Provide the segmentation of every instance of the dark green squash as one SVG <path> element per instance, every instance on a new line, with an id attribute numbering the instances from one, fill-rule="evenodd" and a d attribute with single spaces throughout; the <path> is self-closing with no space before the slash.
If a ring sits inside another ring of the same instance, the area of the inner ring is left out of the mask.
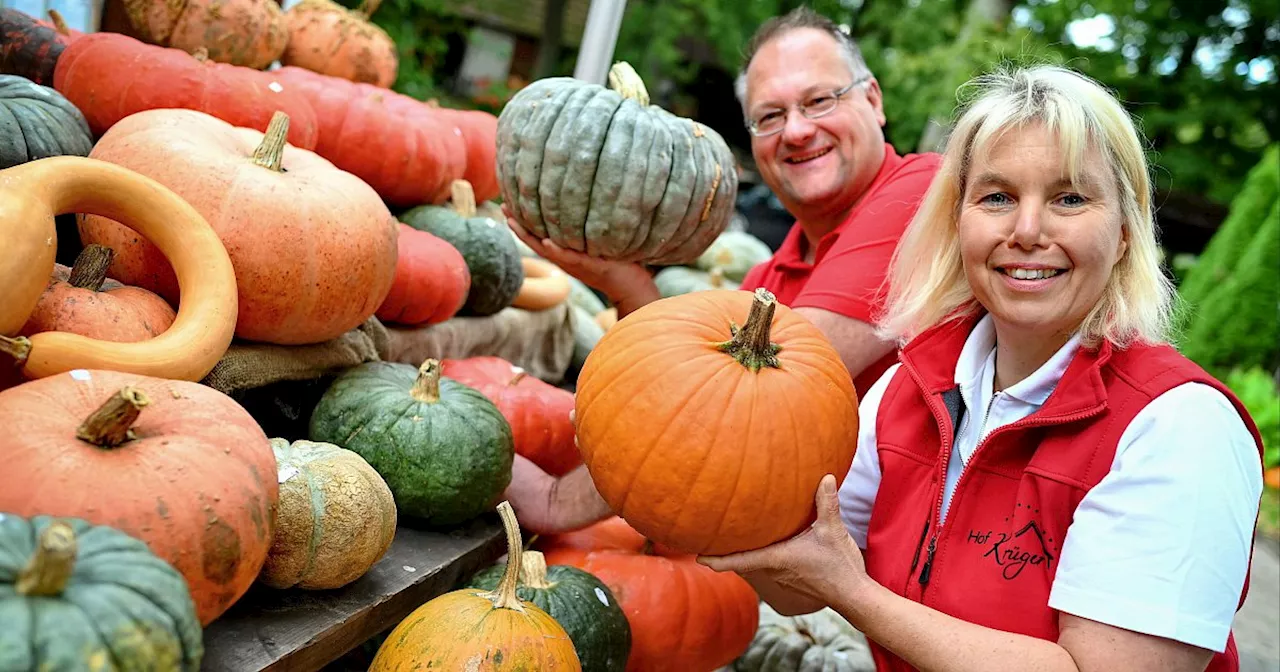
<path id="1" fill-rule="evenodd" d="M 43 158 L 66 155 L 87 156 L 92 148 L 93 142 L 87 121 L 79 109 L 54 89 L 37 84 L 28 79 L 15 75 L 0 74 L 0 169 L 6 168 Z"/>
<path id="2" fill-rule="evenodd" d="M 311 413 L 309 440 L 335 444 L 361 455 L 383 478 L 392 492 L 398 512 L 432 526 L 448 526 L 467 521 L 491 509 L 510 482 L 514 451 L 513 431 L 499 409 L 480 392 L 440 375 L 440 362 L 429 358 L 419 368 L 394 362 L 370 362 L 347 370 L 335 379 Z"/>
<path id="3" fill-rule="evenodd" d="M 84 520 L 38 516 L 29 520 L 12 514 L 0 514 L 0 671 L 63 670 L 198 670 L 203 656 L 202 630 L 183 575 L 152 553 L 144 542 L 108 526 L 92 526 Z"/>
<path id="4" fill-rule="evenodd" d="M 428 232 L 450 243 L 461 253 L 471 274 L 471 286 L 460 314 L 482 316 L 494 314 L 511 305 L 525 280 L 520 252 L 505 222 L 477 215 L 473 191 L 470 184 L 464 180 L 455 180 L 452 185 L 452 203 L 448 206 L 421 206 L 408 210 L 399 217 L 401 221 L 416 229 Z"/>
<path id="5" fill-rule="evenodd" d="M 536 551 L 524 551 L 521 555 L 521 568 L 516 596 L 522 600 L 529 601 L 548 613 L 564 628 L 573 643 L 584 672 L 620 672 L 625 669 L 631 646 L 631 632 L 628 620 L 609 588 L 592 574 L 572 566 L 562 565 L 547 567 L 543 553 Z M 499 583 L 506 567 L 505 563 L 487 568 L 474 575 L 466 587 L 493 590 Z"/>

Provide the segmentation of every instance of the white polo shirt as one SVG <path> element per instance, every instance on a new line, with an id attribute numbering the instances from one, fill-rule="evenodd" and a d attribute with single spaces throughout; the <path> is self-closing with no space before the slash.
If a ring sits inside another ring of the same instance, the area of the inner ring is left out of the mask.
<path id="1" fill-rule="evenodd" d="M 1230 401 L 1215 388 L 1190 382 L 1164 392 L 1138 413 L 1122 434 L 1110 472 L 1080 502 L 1067 533 L 1048 603 L 1052 609 L 1129 630 L 1163 637 L 1219 652 L 1224 650 L 1246 573 L 1262 485 L 1261 463 L 1256 443 Z M 989 314 L 974 327 L 963 348 L 954 375 L 967 409 L 954 441 L 944 492 L 944 517 L 960 473 L 982 438 L 994 430 L 1030 415 L 1041 407 L 1058 383 L 1079 346 L 1078 338 L 1070 341 L 1031 376 L 994 395 L 995 331 Z M 843 521 L 860 548 L 865 549 L 868 525 L 881 476 L 875 430 L 881 398 L 900 365 L 893 366 L 874 384 L 860 402 L 860 425 L 857 453 L 839 494 Z"/>

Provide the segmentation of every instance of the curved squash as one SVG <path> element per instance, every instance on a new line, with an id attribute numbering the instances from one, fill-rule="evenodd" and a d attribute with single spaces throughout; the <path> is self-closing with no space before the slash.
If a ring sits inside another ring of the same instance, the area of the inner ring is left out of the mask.
<path id="1" fill-rule="evenodd" d="M 512 304 L 515 307 L 532 311 L 546 310 L 558 305 L 565 301 L 569 295 L 571 289 L 567 274 L 548 261 L 527 257 L 523 257 L 522 261 L 524 280 L 519 291 Z"/>
<path id="2" fill-rule="evenodd" d="M 238 308 L 235 276 L 225 248 L 211 227 L 189 204 L 155 181 L 111 163 L 80 157 L 50 157 L 0 171 L 0 235 L 6 242 L 6 255 L 0 255 L 0 281 L 6 289 L 6 299 L 0 307 L 0 351 L 17 358 L 26 378 L 39 378 L 75 369 L 102 369 L 197 382 L 210 372 L 231 342 Z M 53 216 L 77 212 L 96 214 L 121 222 L 156 244 L 174 268 L 182 298 L 174 323 L 162 334 L 146 341 L 124 343 L 103 341 L 65 332 L 46 332 L 27 337 L 10 338 L 25 324 L 53 273 L 57 243 Z"/>

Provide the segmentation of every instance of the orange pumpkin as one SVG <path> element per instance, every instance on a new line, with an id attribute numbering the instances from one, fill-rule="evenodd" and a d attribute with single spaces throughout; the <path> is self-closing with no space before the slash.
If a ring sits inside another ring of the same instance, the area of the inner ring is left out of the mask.
<path id="1" fill-rule="evenodd" d="M 842 480 L 851 465 L 858 429 L 857 398 L 849 375 L 838 354 L 817 328 L 762 289 L 757 291 L 709 290 L 662 299 L 633 312 L 610 328 L 588 356 L 577 381 L 576 416 L 579 450 L 598 490 L 607 503 L 645 537 L 690 553 L 720 555 L 762 547 L 797 534 L 814 519 L 813 495 L 822 476 L 830 472 Z"/>
<path id="2" fill-rule="evenodd" d="M 398 73 L 398 59 L 396 45 L 384 30 L 368 20 L 382 0 L 365 0 L 357 10 L 350 10 L 331 0 L 304 0 L 286 12 L 290 34 L 287 47 L 280 59 L 282 64 L 298 66 L 319 73 L 389 89 L 395 81 Z"/>
<path id="3" fill-rule="evenodd" d="M 756 634 L 759 598 L 752 587 L 737 574 L 717 572 L 697 562 L 694 555 L 682 554 L 652 543 L 615 516 L 573 533 L 545 536 L 540 544 L 548 565 L 571 565 L 593 574 L 609 587 L 626 615 L 631 628 L 632 643 L 627 672 L 664 672 L 671 669 L 689 672 L 710 672 L 731 663 L 745 651 Z"/>
<path id="4" fill-rule="evenodd" d="M 281 56 L 288 42 L 288 25 L 283 12 L 275 0 L 123 0 L 123 5 L 130 22 L 141 38 L 151 44 L 179 49 L 193 54 L 203 48 L 210 60 L 257 69 L 265 68 Z"/>
<path id="5" fill-rule="evenodd" d="M 112 249 L 97 245 L 84 247 L 68 274 L 58 269 L 20 333 L 23 337 L 49 331 L 69 332 L 101 340 L 119 342 L 139 342 L 155 337 L 167 330 L 176 317 L 176 313 L 162 298 L 147 290 L 114 282 L 107 285 L 106 272 L 114 256 Z"/>
<path id="6" fill-rule="evenodd" d="M 210 623 L 245 593 L 261 569 L 271 545 L 278 492 L 275 461 L 269 440 L 250 415 L 226 395 L 200 384 L 107 371 L 78 369 L 18 385 L 0 393 L 0 424 L 11 429 L 0 438 L 0 464 L 4 465 L 4 486 L 0 488 L 0 510 L 23 516 L 45 515 L 81 518 L 98 525 L 108 525 L 144 541 L 156 555 L 173 565 L 186 579 L 202 625 Z"/>
<path id="7" fill-rule="evenodd" d="M 242 339 L 288 345 L 328 341 L 354 328 L 372 316 L 387 295 L 395 275 L 398 233 L 395 220 L 377 194 L 364 182 L 314 154 L 285 144 L 289 117 L 277 112 L 265 134 L 232 126 L 206 114 L 190 110 L 151 110 L 132 115 L 113 126 L 96 144 L 90 156 L 121 165 L 152 178 L 173 190 L 203 214 L 225 245 L 235 271 L 239 301 L 236 335 Z M 123 282 L 152 290 L 174 303 L 178 288 L 167 262 L 155 247 L 110 219 L 83 215 L 80 221 L 81 240 L 108 245 L 117 251 L 110 275 Z"/>

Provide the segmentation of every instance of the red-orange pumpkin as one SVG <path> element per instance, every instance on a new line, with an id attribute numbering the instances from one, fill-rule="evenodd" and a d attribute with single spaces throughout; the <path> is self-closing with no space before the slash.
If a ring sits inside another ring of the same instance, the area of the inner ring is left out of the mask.
<path id="1" fill-rule="evenodd" d="M 547 536 L 541 543 L 547 565 L 572 565 L 593 574 L 609 587 L 626 615 L 631 628 L 632 643 L 627 672 L 663 672 L 671 670 L 710 672 L 731 663 L 745 651 L 754 637 L 758 623 L 758 597 L 753 588 L 737 574 L 717 572 L 696 562 L 695 556 L 680 554 L 649 542 L 621 519 L 614 517 L 573 533 Z"/>
<path id="2" fill-rule="evenodd" d="M 375 192 L 362 181 L 312 153 L 284 144 L 289 117 L 277 114 L 266 134 L 237 127 L 192 110 L 149 110 L 121 121 L 99 140 L 89 156 L 132 169 L 167 186 L 202 213 L 227 248 L 236 276 L 239 302 L 236 336 L 248 340 L 290 345 L 328 341 L 365 322 L 384 301 L 395 275 L 398 235 L 395 220 Z M 158 249 L 123 226 L 102 217 L 81 216 L 81 240 L 108 245 L 117 251 L 111 275 L 124 282 L 147 288 L 176 303 L 179 293 L 173 272 Z"/>
<path id="3" fill-rule="evenodd" d="M 153 552 L 176 568 L 187 581 L 201 624 L 208 624 L 244 594 L 260 571 L 272 542 L 278 490 L 275 461 L 268 438 L 245 410 L 224 394 L 200 384 L 106 371 L 80 369 L 36 380 L 0 392 L 0 424 L 10 429 L 0 439 L 0 464 L 4 464 L 4 486 L 0 488 L 0 510 L 23 516 L 46 515 L 82 518 L 98 525 L 108 525 L 146 542 Z"/>
<path id="4" fill-rule="evenodd" d="M 496 171 L 496 156 L 497 116 L 481 110 L 460 110 L 440 107 L 432 105 L 438 116 L 458 129 L 466 144 L 466 168 L 463 178 L 472 185 L 476 202 L 482 202 L 496 197 L 501 193 Z"/>
<path id="5" fill-rule="evenodd" d="M 369 18 L 380 5 L 381 0 L 365 0 L 357 10 L 350 10 L 331 0 L 303 0 L 286 13 L 289 31 L 288 45 L 281 57 L 282 64 L 302 67 L 320 73 L 387 89 L 395 82 L 398 71 L 398 57 L 395 43 L 382 28 L 370 22 Z"/>
<path id="6" fill-rule="evenodd" d="M 524 370 L 499 357 L 482 356 L 460 360 L 445 360 L 442 364 L 444 375 L 479 391 L 494 403 L 511 426 L 517 453 L 532 461 L 549 474 L 557 476 L 567 473 L 582 462 L 574 441 L 574 427 L 569 414 L 574 408 L 573 394 L 526 374 Z"/>
<path id="7" fill-rule="evenodd" d="M 399 233 L 398 256 L 395 277 L 390 290 L 375 315 L 383 322 L 412 326 L 435 324 L 447 320 L 455 315 L 465 302 L 471 283 L 470 273 L 462 254 L 449 243 L 431 234 L 400 223 L 398 227 Z"/>
<path id="8" fill-rule="evenodd" d="M 281 56 L 289 39 L 288 26 L 284 14 L 276 0 L 183 0 L 179 2 L 150 0 L 123 0 L 123 5 L 130 22 L 140 37 L 152 44 L 181 49 L 191 54 L 203 48 L 211 60 L 257 69 L 265 68 Z"/>
<path id="9" fill-rule="evenodd" d="M 814 325 L 776 301 L 768 291 L 707 290 L 663 299 L 635 311 L 609 329 L 589 355 L 577 380 L 576 415 L 579 449 L 601 497 L 633 527 L 649 538 L 693 554 L 720 555 L 762 547 L 797 534 L 813 520 L 813 495 L 822 476 L 830 472 L 842 481 L 851 464 L 858 431 L 857 399 L 850 376 L 838 353 Z"/>

